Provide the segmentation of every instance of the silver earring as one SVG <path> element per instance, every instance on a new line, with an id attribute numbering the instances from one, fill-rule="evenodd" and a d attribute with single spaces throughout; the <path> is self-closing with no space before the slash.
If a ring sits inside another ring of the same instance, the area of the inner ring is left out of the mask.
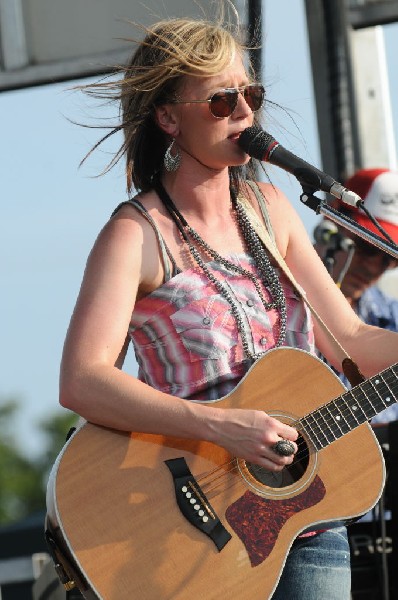
<path id="1" fill-rule="evenodd" d="M 181 160 L 181 156 L 176 145 L 176 152 L 174 156 L 171 153 L 173 147 L 175 143 L 174 138 L 171 143 L 168 147 L 165 153 L 164 158 L 164 165 L 165 169 L 169 172 L 175 172 L 179 168 Z"/>

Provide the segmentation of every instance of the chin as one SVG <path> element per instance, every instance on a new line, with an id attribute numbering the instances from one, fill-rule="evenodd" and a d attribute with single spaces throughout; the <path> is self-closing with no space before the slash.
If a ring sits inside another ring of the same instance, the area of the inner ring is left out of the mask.
<path id="1" fill-rule="evenodd" d="M 234 159 L 236 160 L 231 160 L 229 167 L 230 166 L 235 166 L 240 167 L 238 166 L 243 166 L 249 163 L 251 157 L 244 153 L 243 157 L 242 154 L 237 158 Z"/>
<path id="2" fill-rule="evenodd" d="M 362 294 L 364 290 L 363 289 L 359 289 L 355 286 L 349 284 L 349 282 L 344 282 L 341 286 L 341 290 L 343 294 L 345 297 L 355 301 L 359 299 Z"/>

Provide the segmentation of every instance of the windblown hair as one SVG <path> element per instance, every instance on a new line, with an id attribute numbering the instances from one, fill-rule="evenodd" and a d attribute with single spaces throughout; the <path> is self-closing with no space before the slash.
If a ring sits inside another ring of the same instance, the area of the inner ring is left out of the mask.
<path id="1" fill-rule="evenodd" d="M 127 186 L 129 193 L 134 186 L 136 191 L 147 191 L 152 188 L 153 177 L 162 170 L 164 153 L 169 142 L 166 135 L 158 126 L 154 117 L 155 107 L 174 100 L 186 75 L 204 77 L 217 74 L 230 65 L 237 53 L 244 57 L 246 48 L 240 40 L 238 23 L 228 28 L 219 22 L 189 19 L 171 19 L 159 22 L 151 27 L 138 26 L 147 34 L 142 41 L 128 40 L 137 46 L 127 66 L 117 68 L 123 75 L 120 80 L 103 81 L 82 87 L 85 91 L 99 98 L 112 98 L 120 103 L 120 123 L 98 141 L 86 157 L 105 140 L 118 131 L 123 130 L 124 141 L 105 170 L 109 171 L 124 155 L 126 162 L 126 172 Z M 230 167 L 231 182 L 239 190 L 241 182 L 252 169 L 250 162 L 247 167 Z M 249 63 L 248 70 L 251 77 L 252 71 Z"/>

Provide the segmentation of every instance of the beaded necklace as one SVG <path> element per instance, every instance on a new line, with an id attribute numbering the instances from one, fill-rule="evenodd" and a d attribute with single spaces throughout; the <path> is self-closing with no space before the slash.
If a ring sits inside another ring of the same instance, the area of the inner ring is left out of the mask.
<path id="1" fill-rule="evenodd" d="M 239 201 L 234 190 L 230 191 L 232 205 L 237 217 L 237 221 L 248 250 L 254 261 L 264 286 L 269 290 L 272 298 L 271 302 L 266 301 L 258 279 L 253 273 L 223 257 L 207 244 L 202 238 L 189 224 L 177 208 L 160 181 L 156 180 L 153 185 L 155 190 L 177 227 L 193 258 L 220 294 L 230 305 L 231 311 L 237 325 L 242 342 L 242 346 L 246 357 L 252 360 L 259 358 L 263 353 L 254 353 L 250 349 L 238 302 L 233 296 L 224 282 L 216 277 L 210 270 L 198 251 L 197 247 L 201 248 L 213 259 L 231 271 L 247 277 L 253 284 L 260 298 L 265 310 L 277 309 L 279 318 L 279 334 L 276 346 L 281 346 L 285 340 L 286 332 L 286 302 L 284 293 L 278 276 L 270 261 L 268 256 L 243 207 Z"/>

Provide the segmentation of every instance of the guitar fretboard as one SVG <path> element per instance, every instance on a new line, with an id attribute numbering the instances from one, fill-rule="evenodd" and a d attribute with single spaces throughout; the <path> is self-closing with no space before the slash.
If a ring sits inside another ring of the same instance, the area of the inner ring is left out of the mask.
<path id="1" fill-rule="evenodd" d="M 398 401 L 398 364 L 396 364 L 360 384 L 300 419 L 300 425 L 311 440 L 316 450 L 320 450 L 381 412 Z"/>

